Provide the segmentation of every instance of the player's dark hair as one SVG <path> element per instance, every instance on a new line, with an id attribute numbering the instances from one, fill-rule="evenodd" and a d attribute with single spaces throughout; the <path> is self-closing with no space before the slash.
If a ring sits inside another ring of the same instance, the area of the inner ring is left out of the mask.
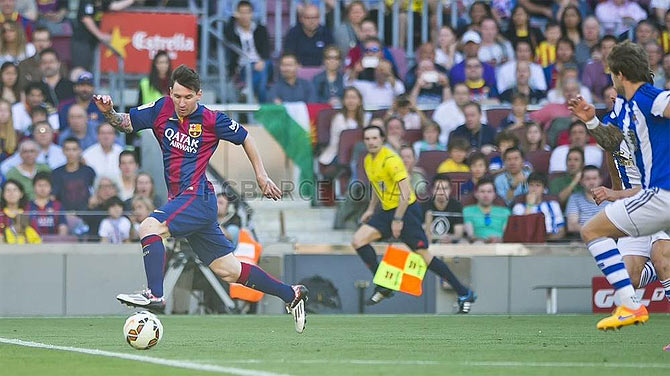
<path id="1" fill-rule="evenodd" d="M 627 40 L 615 46 L 607 57 L 607 63 L 611 72 L 615 74 L 621 74 L 629 81 L 636 83 L 642 82 L 646 83 L 653 79 L 653 73 L 650 71 L 648 57 L 643 46 L 631 42 Z"/>
<path id="2" fill-rule="evenodd" d="M 548 183 L 546 174 L 541 172 L 534 172 L 529 175 L 529 176 L 527 180 L 528 183 L 537 182 L 541 184 L 545 187 L 547 187 Z"/>
<path id="3" fill-rule="evenodd" d="M 242 0 L 238 2 L 236 9 L 239 10 L 242 6 L 246 6 L 254 10 L 254 8 L 251 2 L 246 0 Z"/>
<path id="4" fill-rule="evenodd" d="M 159 58 L 163 57 L 167 57 L 168 61 L 168 70 L 166 75 L 169 80 L 173 74 L 172 65 L 172 61 L 169 56 L 168 52 L 164 50 L 159 50 L 156 54 L 152 60 L 151 66 L 151 70 L 149 76 L 149 80 L 150 86 L 159 92 L 162 92 L 161 86 L 161 78 L 160 80 L 158 69 L 156 68 L 156 64 Z"/>
<path id="5" fill-rule="evenodd" d="M 524 154 L 522 150 L 519 147 L 515 146 L 513 147 L 507 148 L 503 154 L 503 160 L 507 158 L 508 155 L 514 152 L 518 152 L 521 156 L 523 160 L 524 156 Z"/>
<path id="6" fill-rule="evenodd" d="M 2 185 L 2 189 L 0 195 L 0 209 L 6 208 L 7 204 L 5 200 L 4 195 L 5 189 L 8 184 L 13 184 L 18 187 L 19 191 L 21 192 L 22 196 L 19 200 L 18 205 L 19 208 L 24 208 L 28 200 L 23 185 L 18 181 L 14 179 L 7 179 Z"/>
<path id="7" fill-rule="evenodd" d="M 49 48 L 46 48 L 39 53 L 39 58 L 42 59 L 45 55 L 49 54 L 53 54 L 59 62 L 61 60 L 60 57 L 59 53 L 53 48 L 51 47 L 47 47 Z"/>
<path id="8" fill-rule="evenodd" d="M 200 78 L 197 72 L 187 66 L 182 64 L 173 71 L 171 78 L 171 87 L 173 87 L 174 83 L 178 83 L 183 86 L 198 93 L 201 89 L 201 83 Z"/>
<path id="9" fill-rule="evenodd" d="M 49 182 L 50 185 L 51 183 L 51 174 L 48 172 L 47 172 L 41 171 L 43 172 L 38 172 L 34 177 L 32 181 L 33 187 L 38 181 L 42 181 L 41 180 Z"/>
<path id="10" fill-rule="evenodd" d="M 386 136 L 384 131 L 381 127 L 374 125 L 368 125 L 362 129 L 363 133 L 363 136 L 369 130 L 375 129 L 379 131 L 380 135 L 384 140 Z"/>
<path id="11" fill-rule="evenodd" d="M 24 92 L 27 97 L 31 91 L 35 90 L 39 90 L 45 98 L 46 96 L 40 82 L 31 82 L 26 85 Z"/>
<path id="12" fill-rule="evenodd" d="M 480 160 L 484 162 L 486 167 L 487 172 L 488 171 L 489 165 L 489 161 L 487 157 L 483 153 L 476 151 L 478 152 L 474 152 L 469 156 L 468 161 L 468 166 L 472 166 L 475 162 Z"/>
<path id="13" fill-rule="evenodd" d="M 433 186 L 437 184 L 438 181 L 445 181 L 451 184 L 451 179 L 448 173 L 439 173 L 437 174 L 436 174 L 432 181 L 433 185 Z"/>
<path id="14" fill-rule="evenodd" d="M 593 165 L 587 165 L 583 167 L 582 172 L 583 174 L 589 171 L 596 171 L 600 177 L 600 169 L 597 167 Z"/>
<path id="15" fill-rule="evenodd" d="M 138 161 L 136 153 L 130 150 L 123 150 L 119 155 L 119 163 L 121 163 L 121 161 L 124 156 L 128 156 L 132 157 L 134 162 L 137 163 L 138 163 Z"/>
<path id="16" fill-rule="evenodd" d="M 104 206 L 105 210 L 106 210 L 113 206 L 121 206 L 123 209 L 124 205 L 124 204 L 122 200 L 117 196 L 114 196 L 105 201 Z"/>
<path id="17" fill-rule="evenodd" d="M 80 140 L 73 136 L 72 136 L 65 139 L 62 144 L 63 144 L 64 147 L 66 143 L 75 143 L 80 149 L 81 147 L 81 145 Z"/>
<path id="18" fill-rule="evenodd" d="M 582 165 L 585 161 L 585 158 L 584 151 L 582 148 L 578 147 L 571 147 L 568 152 L 566 156 L 566 162 L 567 160 L 567 159 L 571 153 L 578 153 L 580 156 L 582 161 Z"/>
<path id="19" fill-rule="evenodd" d="M 495 187 L 494 180 L 489 177 L 482 177 L 477 183 L 475 187 L 476 190 L 479 190 L 480 187 L 487 184 L 491 184 L 494 188 L 494 192 L 495 191 Z"/>

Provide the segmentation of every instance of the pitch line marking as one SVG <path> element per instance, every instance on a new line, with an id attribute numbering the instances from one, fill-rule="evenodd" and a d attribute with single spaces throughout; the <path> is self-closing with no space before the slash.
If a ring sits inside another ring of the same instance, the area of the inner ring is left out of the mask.
<path id="1" fill-rule="evenodd" d="M 229 374 L 237 376 L 288 376 L 290 375 L 263 371 L 220 366 L 183 361 L 159 358 L 100 350 L 53 345 L 16 339 L 11 339 L 0 337 L 0 343 L 21 346 L 44 349 L 66 351 L 121 359 L 155 364 L 165 366 L 201 371 L 205 371 Z"/>

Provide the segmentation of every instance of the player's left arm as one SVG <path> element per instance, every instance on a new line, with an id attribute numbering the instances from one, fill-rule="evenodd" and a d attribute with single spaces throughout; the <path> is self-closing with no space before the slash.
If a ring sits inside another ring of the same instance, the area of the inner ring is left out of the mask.
<path id="1" fill-rule="evenodd" d="M 620 145 L 624 138 L 623 134 L 619 128 L 615 126 L 607 126 L 602 124 L 596 115 L 594 106 L 586 102 L 583 97 L 578 96 L 568 101 L 568 106 L 574 115 L 585 123 L 589 132 L 596 140 L 599 145 L 609 152 L 614 152 L 619 150 Z"/>
<path id="2" fill-rule="evenodd" d="M 276 200 L 280 199 L 282 196 L 282 192 L 269 177 L 266 171 L 259 153 L 253 138 L 250 134 L 247 134 L 242 145 L 248 158 L 251 163 L 254 170 L 259 187 L 264 196 L 271 199 Z"/>
<path id="3" fill-rule="evenodd" d="M 94 95 L 93 98 L 95 104 L 105 117 L 108 123 L 118 130 L 125 133 L 133 133 L 133 127 L 131 123 L 130 116 L 128 113 L 117 113 L 114 109 L 111 97 L 107 95 Z"/>

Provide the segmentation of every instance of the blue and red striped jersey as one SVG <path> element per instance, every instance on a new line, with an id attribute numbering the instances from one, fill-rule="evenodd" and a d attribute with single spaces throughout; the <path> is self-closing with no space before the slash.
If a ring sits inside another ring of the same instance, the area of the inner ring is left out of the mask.
<path id="1" fill-rule="evenodd" d="M 220 140 L 225 140 L 237 145 L 242 144 L 246 138 L 248 132 L 241 125 L 223 113 L 212 111 L 199 104 L 195 112 L 180 120 L 175 111 L 175 107 L 171 98 L 166 96 L 154 102 L 130 110 L 130 118 L 134 131 L 151 128 L 162 150 L 165 173 L 165 179 L 168 189 L 168 198 L 171 199 L 183 193 L 190 194 L 202 194 L 206 192 L 213 193 L 213 185 L 207 180 L 205 172 L 210 159 L 217 147 Z"/>
<path id="2" fill-rule="evenodd" d="M 62 213 L 63 208 L 60 202 L 51 200 L 42 208 L 33 201 L 27 203 L 24 211 L 30 213 L 37 212 L 40 214 L 29 214 L 30 224 L 40 235 L 58 235 L 58 228 L 60 224 L 67 224 L 65 217 Z M 55 214 L 60 212 L 60 214 Z"/>

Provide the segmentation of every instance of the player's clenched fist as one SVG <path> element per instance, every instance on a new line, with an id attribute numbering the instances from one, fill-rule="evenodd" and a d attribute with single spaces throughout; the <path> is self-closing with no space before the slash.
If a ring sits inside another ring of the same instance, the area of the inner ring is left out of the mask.
<path id="1" fill-rule="evenodd" d="M 610 201 L 615 202 L 618 198 L 616 192 L 608 188 L 601 186 L 594 188 L 591 192 L 596 203 L 598 205 L 605 201 Z"/>
<path id="2" fill-rule="evenodd" d="M 110 112 L 113 108 L 113 104 L 112 99 L 109 95 L 94 95 L 93 98 L 94 101 L 99 110 L 104 113 Z"/>

